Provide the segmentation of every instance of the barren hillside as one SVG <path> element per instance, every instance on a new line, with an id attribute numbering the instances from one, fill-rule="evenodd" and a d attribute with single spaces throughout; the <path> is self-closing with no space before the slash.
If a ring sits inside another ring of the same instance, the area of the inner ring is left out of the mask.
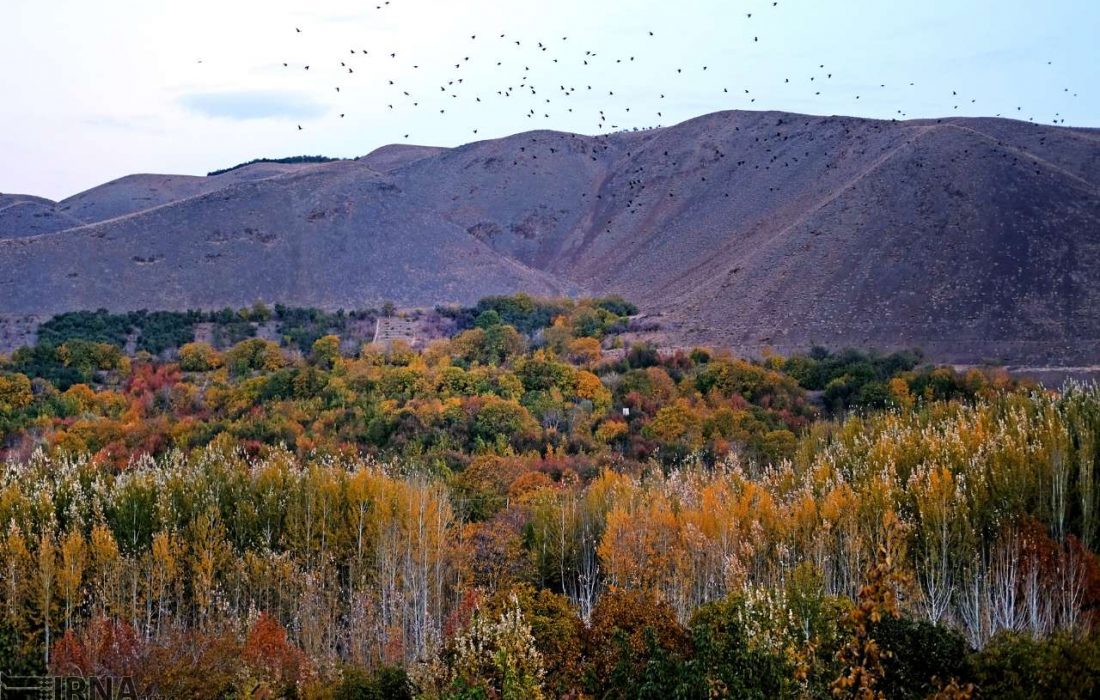
<path id="1" fill-rule="evenodd" d="M 597 137 L 539 131 L 450 149 L 392 145 L 355 161 L 292 166 L 259 164 L 214 177 L 130 176 L 63 201 L 0 198 L 0 278 L 0 314 L 36 314 L 83 308 L 135 309 L 239 306 L 258 301 L 351 308 L 392 300 L 405 305 L 469 302 L 487 294 L 524 290 L 538 295 L 618 291 L 660 319 L 676 342 L 727 345 L 749 353 L 768 346 L 786 350 L 820 344 L 884 349 L 919 346 L 942 361 L 1064 364 L 1095 361 L 1100 324 L 1100 132 L 990 119 L 894 122 L 762 112 L 724 112 L 660 130 Z"/>

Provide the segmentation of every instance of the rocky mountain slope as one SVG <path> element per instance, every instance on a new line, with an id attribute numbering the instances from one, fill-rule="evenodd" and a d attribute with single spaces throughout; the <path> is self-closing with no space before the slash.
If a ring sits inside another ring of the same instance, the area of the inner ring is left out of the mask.
<path id="1" fill-rule="evenodd" d="M 537 295 L 619 292 L 662 321 L 670 342 L 718 344 L 753 353 L 768 345 L 782 351 L 818 344 L 883 349 L 920 346 L 941 362 L 1092 363 L 1100 352 L 1100 132 L 989 119 L 954 119 L 896 122 L 764 112 L 723 112 L 664 129 L 596 137 L 540 131 L 448 149 L 392 145 L 355 161 L 291 165 L 261 163 L 210 178 L 141 175 L 124 178 L 57 203 L 29 197 L 0 197 L 0 314 L 42 314 L 81 308 L 136 309 L 241 306 L 258 301 L 351 308 L 391 301 L 410 306 L 471 302 L 487 294 L 524 290 Z"/>

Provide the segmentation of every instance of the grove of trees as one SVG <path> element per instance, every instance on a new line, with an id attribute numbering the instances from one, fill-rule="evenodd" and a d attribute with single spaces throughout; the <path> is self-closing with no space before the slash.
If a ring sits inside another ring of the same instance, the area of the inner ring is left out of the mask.
<path id="1" fill-rule="evenodd" d="M 704 350 L 668 352 L 641 345 L 607 359 L 607 340 L 628 310 L 581 303 L 534 321 L 502 300 L 491 300 L 465 320 L 458 335 L 420 349 L 367 347 L 349 357 L 336 336 L 319 337 L 305 356 L 256 337 L 223 350 L 190 342 L 170 361 L 126 356 L 111 342 L 67 340 L 25 374 L 19 353 L 0 365 L 0 672 L 125 676 L 162 697 L 452 698 L 1093 697 L 1100 692 L 1100 565 L 1095 554 L 1100 533 L 1100 388 L 1070 383 L 1057 392 L 1018 383 L 1001 374 L 919 366 L 919 356 L 812 355 L 752 362 Z M 62 390 L 50 378 L 63 370 L 74 380 Z"/>

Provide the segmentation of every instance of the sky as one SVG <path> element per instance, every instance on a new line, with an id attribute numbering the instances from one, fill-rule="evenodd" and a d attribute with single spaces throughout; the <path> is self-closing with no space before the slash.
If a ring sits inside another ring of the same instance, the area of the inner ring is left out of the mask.
<path id="1" fill-rule="evenodd" d="M 300 155 L 359 156 L 392 142 L 450 146 L 536 129 L 556 129 L 590 134 L 671 124 L 724 109 L 760 109 L 884 118 L 998 116 L 1100 128 L 1100 3 L 1095 0 L 777 0 L 389 0 L 95 0 L 0 0 L 0 191 L 60 199 L 129 173 L 201 174 L 256 158 Z"/>

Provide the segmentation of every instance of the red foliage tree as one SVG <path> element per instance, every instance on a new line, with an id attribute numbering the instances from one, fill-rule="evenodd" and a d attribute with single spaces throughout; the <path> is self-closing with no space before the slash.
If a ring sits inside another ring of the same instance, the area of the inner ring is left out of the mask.
<path id="1" fill-rule="evenodd" d="M 248 633 L 242 653 L 243 659 L 249 667 L 253 669 L 274 686 L 292 687 L 309 678 L 313 673 L 305 653 L 289 641 L 286 630 L 272 616 L 262 612 Z"/>

